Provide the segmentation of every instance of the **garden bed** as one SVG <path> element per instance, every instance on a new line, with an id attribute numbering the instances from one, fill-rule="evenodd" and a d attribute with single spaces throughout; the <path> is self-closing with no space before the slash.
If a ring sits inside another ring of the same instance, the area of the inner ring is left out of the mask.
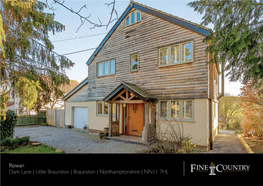
<path id="1" fill-rule="evenodd" d="M 251 149 L 254 153 L 263 153 L 263 139 L 256 139 L 252 137 L 243 137 Z"/>
<path id="2" fill-rule="evenodd" d="M 7 150 L 1 153 L 66 153 L 63 151 L 56 151 L 56 149 L 52 147 L 42 144 L 41 144 L 37 146 L 30 145 L 22 146 L 16 148 L 12 150 Z"/>
<path id="3" fill-rule="evenodd" d="M 30 141 L 30 137 L 28 136 L 23 136 L 25 137 L 17 138 L 6 138 L 5 140 L 1 141 L 1 147 L 0 149 L 1 153 L 65 153 L 65 152 L 54 148 L 38 142 L 36 141 Z"/>

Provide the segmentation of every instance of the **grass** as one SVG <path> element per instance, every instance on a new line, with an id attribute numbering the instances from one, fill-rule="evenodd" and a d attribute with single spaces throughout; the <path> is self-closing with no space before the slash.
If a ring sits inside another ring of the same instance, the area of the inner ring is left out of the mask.
<path id="1" fill-rule="evenodd" d="M 60 152 L 55 152 L 56 149 L 52 147 L 42 144 L 41 144 L 37 146 L 28 145 L 24 146 L 21 146 L 12 150 L 10 150 L 2 152 L 3 153 L 65 153 L 64 151 Z"/>

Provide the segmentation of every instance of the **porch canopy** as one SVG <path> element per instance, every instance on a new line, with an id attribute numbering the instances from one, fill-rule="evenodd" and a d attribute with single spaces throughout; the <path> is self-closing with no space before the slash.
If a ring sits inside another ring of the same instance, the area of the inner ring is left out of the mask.
<path id="1" fill-rule="evenodd" d="M 122 82 L 119 86 L 103 99 L 103 101 L 110 103 L 144 103 L 150 101 L 155 101 L 156 99 L 156 98 L 150 95 L 135 85 L 130 83 L 124 82 Z"/>

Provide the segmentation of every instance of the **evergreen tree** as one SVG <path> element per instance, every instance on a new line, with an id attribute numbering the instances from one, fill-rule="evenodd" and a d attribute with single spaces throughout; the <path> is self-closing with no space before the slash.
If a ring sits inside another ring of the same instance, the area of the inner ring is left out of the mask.
<path id="1" fill-rule="evenodd" d="M 0 101 L 0 114 L 5 116 L 6 110 L 6 105 L 9 100 L 9 93 L 16 94 L 21 98 L 21 106 L 24 106 L 31 110 L 34 105 L 34 109 L 38 111 L 41 107 L 50 101 L 50 93 L 52 92 L 57 96 L 62 96 L 63 92 L 58 88 L 64 84 L 69 83 L 69 79 L 65 74 L 65 70 L 69 69 L 75 64 L 65 57 L 53 52 L 54 47 L 48 37 L 49 32 L 55 33 L 63 31 L 66 28 L 58 22 L 54 21 L 54 15 L 45 13 L 43 12 L 46 7 L 45 3 L 35 0 L 4 0 L 0 2 L 0 43 L 1 47 L 0 56 L 0 77 L 1 81 L 0 86 L 1 87 L 0 92 L 1 97 Z"/>
<path id="2" fill-rule="evenodd" d="M 230 71 L 225 75 L 229 76 L 231 81 L 241 80 L 243 84 L 247 84 L 252 78 L 253 82 L 252 85 L 257 85 L 259 88 L 263 83 L 263 22 L 262 18 L 263 10 L 263 3 L 255 0 L 202 0 L 189 3 L 188 5 L 201 14 L 204 13 L 201 25 L 207 26 L 211 22 L 214 26 L 213 32 L 208 35 L 204 41 L 209 44 L 206 51 L 215 57 L 209 62 L 218 63 L 226 63 L 225 69 Z M 263 89 L 259 92 L 263 93 Z"/>

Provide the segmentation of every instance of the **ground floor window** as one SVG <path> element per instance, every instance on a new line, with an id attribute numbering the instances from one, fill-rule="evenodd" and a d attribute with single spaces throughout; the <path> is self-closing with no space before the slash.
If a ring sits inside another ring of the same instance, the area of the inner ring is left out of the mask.
<path id="1" fill-rule="evenodd" d="M 98 101 L 97 104 L 97 115 L 106 116 L 108 116 L 108 108 L 109 106 L 107 102 L 102 101 Z"/>
<path id="2" fill-rule="evenodd" d="M 186 99 L 188 100 L 160 100 L 159 103 L 159 109 L 160 119 L 167 119 L 171 120 L 173 119 L 185 121 L 194 121 L 194 100 L 190 99 Z"/>

